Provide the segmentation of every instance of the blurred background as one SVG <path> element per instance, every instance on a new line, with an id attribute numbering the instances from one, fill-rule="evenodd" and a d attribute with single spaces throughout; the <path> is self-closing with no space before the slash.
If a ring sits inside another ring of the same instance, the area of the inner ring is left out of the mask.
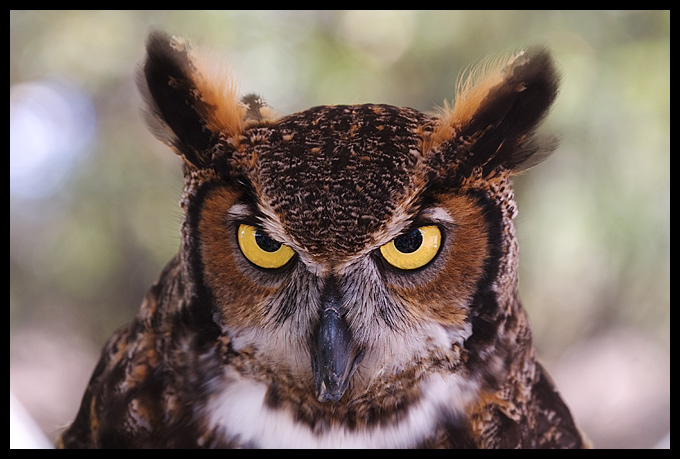
<path id="1" fill-rule="evenodd" d="M 190 37 L 229 61 L 243 93 L 258 92 L 282 115 L 320 104 L 377 102 L 428 110 L 454 97 L 455 83 L 464 70 L 481 59 L 535 43 L 549 45 L 564 73 L 562 90 L 543 129 L 560 133 L 561 145 L 551 158 L 516 180 L 521 261 L 521 294 L 532 321 L 540 354 L 580 424 L 597 448 L 669 448 L 670 414 L 670 177 L 670 12 L 666 11 L 502 11 L 10 11 L 10 391 L 51 441 L 73 418 L 102 346 L 115 329 L 133 318 L 146 290 L 179 247 L 181 161 L 147 132 L 134 79 L 150 27 Z"/>

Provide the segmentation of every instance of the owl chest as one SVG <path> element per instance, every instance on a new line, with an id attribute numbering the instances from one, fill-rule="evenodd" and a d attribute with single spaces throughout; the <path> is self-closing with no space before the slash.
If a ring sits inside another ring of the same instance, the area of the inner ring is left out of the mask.
<path id="1" fill-rule="evenodd" d="M 225 370 L 226 377 L 205 407 L 209 428 L 215 443 L 250 448 L 400 448 L 420 446 L 438 442 L 444 431 L 449 433 L 452 419 L 456 425 L 464 424 L 464 407 L 475 397 L 476 385 L 464 380 L 457 375 L 437 376 L 423 382 L 420 388 L 422 396 L 410 403 L 397 415 L 387 416 L 379 422 L 358 425 L 354 415 L 348 423 L 336 414 L 346 412 L 340 407 L 335 414 L 330 406 L 311 415 L 317 417 L 312 421 L 300 412 L 311 411 L 310 407 L 285 403 L 276 406 L 272 405 L 268 385 L 242 376 L 231 370 Z M 381 408 L 373 406 L 364 408 L 374 416 Z"/>

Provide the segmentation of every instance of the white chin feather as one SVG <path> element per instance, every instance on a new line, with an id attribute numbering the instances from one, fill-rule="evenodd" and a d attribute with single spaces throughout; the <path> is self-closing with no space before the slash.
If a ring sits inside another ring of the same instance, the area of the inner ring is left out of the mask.
<path id="1" fill-rule="evenodd" d="M 225 440 L 235 440 L 247 447 L 272 448 L 403 448 L 417 445 L 428 437 L 444 418 L 462 417 L 465 408 L 476 396 L 478 384 L 464 379 L 458 374 L 434 374 L 421 383 L 422 398 L 409 409 L 408 414 L 392 424 L 380 425 L 365 429 L 352 430 L 341 425 L 333 425 L 316 433 L 306 424 L 295 421 L 288 411 L 270 408 L 265 405 L 266 385 L 242 377 L 228 368 L 223 390 L 214 397 L 207 408 L 210 418 L 210 427 L 225 435 Z"/>

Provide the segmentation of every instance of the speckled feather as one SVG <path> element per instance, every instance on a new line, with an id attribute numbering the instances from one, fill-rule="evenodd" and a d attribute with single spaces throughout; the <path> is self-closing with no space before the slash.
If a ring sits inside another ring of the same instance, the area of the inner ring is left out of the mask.
<path id="1" fill-rule="evenodd" d="M 92 377 L 76 419 L 58 441 L 61 447 L 313 447 L 575 448 L 587 445 L 547 373 L 536 359 L 529 322 L 517 294 L 518 247 L 513 221 L 517 211 L 510 177 L 544 159 L 554 145 L 534 133 L 556 96 L 559 77 L 547 50 L 532 49 L 518 53 L 464 85 L 454 107 L 437 114 L 378 104 L 321 106 L 279 118 L 257 95 L 238 99 L 226 72 L 210 67 L 187 42 L 155 31 L 148 40 L 148 58 L 140 73 L 140 87 L 148 102 L 151 131 L 184 159 L 185 189 L 180 202 L 184 215 L 181 248 L 150 289 L 135 319 L 111 338 Z M 412 271 L 397 270 L 381 257 L 379 247 L 424 224 L 439 227 L 443 235 L 437 254 L 425 265 Z M 276 270 L 259 268 L 246 258 L 235 239 L 241 224 L 252 225 L 295 251 L 290 261 Z"/>
<path id="2" fill-rule="evenodd" d="M 424 180 L 416 165 L 422 163 L 419 137 L 415 133 L 427 118 L 414 110 L 400 109 L 384 105 L 362 105 L 358 106 L 329 106 L 317 107 L 280 119 L 275 126 L 252 129 L 240 147 L 257 156 L 258 166 L 250 180 L 257 185 L 260 198 L 282 221 L 289 234 L 297 236 L 296 242 L 318 258 L 328 257 L 328 253 L 335 253 L 340 257 L 350 255 L 369 244 L 369 237 L 385 228 L 397 210 L 398 205 L 423 188 Z M 382 199 L 385 195 L 396 196 L 396 200 L 388 201 Z"/>

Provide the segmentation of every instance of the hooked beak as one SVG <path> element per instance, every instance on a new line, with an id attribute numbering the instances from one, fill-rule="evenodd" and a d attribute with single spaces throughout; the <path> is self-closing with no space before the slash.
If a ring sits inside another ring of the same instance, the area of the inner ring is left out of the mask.
<path id="1" fill-rule="evenodd" d="M 341 313 L 342 300 L 334 280 L 328 279 L 322 297 L 320 316 L 320 322 L 312 346 L 312 365 L 317 399 L 322 402 L 340 400 L 348 387 L 349 381 L 357 363 L 361 360 L 362 354 L 353 339 L 347 324 Z"/>

